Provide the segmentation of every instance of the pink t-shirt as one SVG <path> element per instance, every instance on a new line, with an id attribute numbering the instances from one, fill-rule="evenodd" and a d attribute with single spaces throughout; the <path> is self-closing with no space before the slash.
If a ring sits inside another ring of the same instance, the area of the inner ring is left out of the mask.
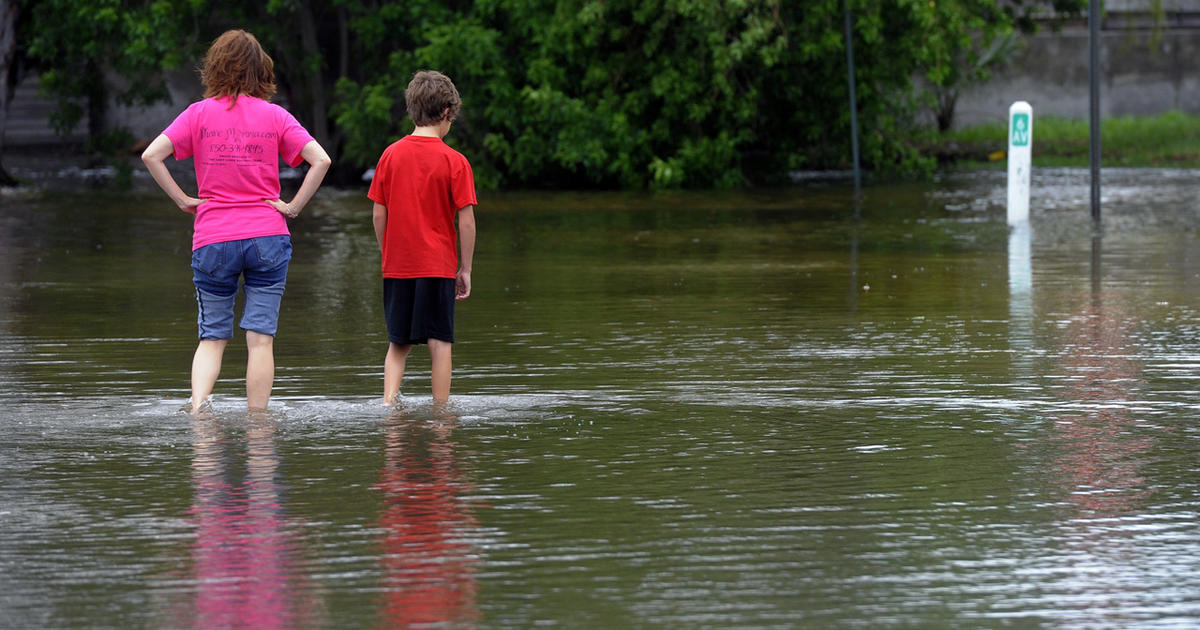
<path id="1" fill-rule="evenodd" d="M 263 200 L 279 198 L 279 155 L 289 166 L 297 166 L 302 160 L 300 152 L 313 138 L 283 107 L 242 94 L 231 109 L 228 97 L 211 98 L 192 104 L 162 132 L 172 141 L 175 159 L 182 160 L 193 156 L 198 185 L 198 197 L 209 200 L 198 207 L 194 223 L 193 250 L 213 243 L 267 236 L 289 234 L 285 217 Z"/>

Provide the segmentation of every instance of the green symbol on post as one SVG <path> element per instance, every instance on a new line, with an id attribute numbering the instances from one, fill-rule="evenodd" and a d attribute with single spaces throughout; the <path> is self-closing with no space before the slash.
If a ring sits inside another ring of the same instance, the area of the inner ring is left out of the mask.
<path id="1" fill-rule="evenodd" d="M 1030 126 L 1028 113 L 1015 113 L 1012 118 L 1011 143 L 1014 146 L 1026 146 L 1030 144 Z"/>

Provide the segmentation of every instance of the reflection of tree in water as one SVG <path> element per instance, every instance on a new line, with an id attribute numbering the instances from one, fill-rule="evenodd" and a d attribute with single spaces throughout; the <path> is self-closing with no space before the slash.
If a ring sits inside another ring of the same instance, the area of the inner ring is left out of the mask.
<path id="1" fill-rule="evenodd" d="M 275 477 L 279 462 L 276 450 L 273 423 L 268 419 L 252 419 L 246 433 L 245 478 L 240 485 L 231 481 L 234 467 L 229 449 L 238 440 L 226 439 L 216 421 L 196 418 L 193 425 L 194 449 L 192 472 L 195 495 L 191 516 L 195 519 L 197 536 L 193 549 L 195 579 L 194 628 L 294 629 L 318 625 L 317 602 L 311 590 L 298 587 L 301 575 L 293 561 L 297 542 L 287 525 L 280 501 L 281 490 Z"/>
<path id="2" fill-rule="evenodd" d="M 451 436 L 455 418 L 439 413 L 433 420 L 413 418 L 398 412 L 385 427 L 385 462 L 378 488 L 384 492 L 384 507 L 381 517 L 385 599 L 382 606 L 383 626 L 390 628 L 417 627 L 473 627 L 479 618 L 476 600 L 475 556 L 469 540 L 470 533 L 479 526 L 464 498 L 468 485 L 463 481 Z"/>
<path id="3" fill-rule="evenodd" d="M 1137 435 L 1130 403 L 1141 382 L 1142 368 L 1130 335 L 1133 322 L 1114 302 L 1113 296 L 1096 293 L 1069 323 L 1063 335 L 1064 367 L 1070 380 L 1065 396 L 1083 407 L 1079 414 L 1060 417 L 1056 423 L 1056 436 L 1062 452 L 1057 464 L 1071 491 L 1069 499 L 1077 508 L 1079 515 L 1086 518 L 1116 516 L 1133 512 L 1147 493 L 1142 472 L 1143 456 L 1153 445 L 1153 438 Z"/>

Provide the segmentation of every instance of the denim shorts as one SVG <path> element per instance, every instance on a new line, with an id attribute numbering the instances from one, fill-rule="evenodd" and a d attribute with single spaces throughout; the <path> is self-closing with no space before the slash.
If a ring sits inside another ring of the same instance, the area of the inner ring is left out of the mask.
<path id="1" fill-rule="evenodd" d="M 244 282 L 245 306 L 240 325 L 242 329 L 273 336 L 276 332 L 280 305 L 292 251 L 291 239 L 286 234 L 210 244 L 193 251 L 192 266 L 198 309 L 199 338 L 203 340 L 229 339 L 233 337 L 234 304 L 240 280 Z"/>

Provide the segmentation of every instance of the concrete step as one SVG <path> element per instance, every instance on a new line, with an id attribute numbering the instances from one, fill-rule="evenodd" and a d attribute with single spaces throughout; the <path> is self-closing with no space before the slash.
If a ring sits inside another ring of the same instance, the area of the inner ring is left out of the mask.
<path id="1" fill-rule="evenodd" d="M 86 137 L 86 121 L 82 121 L 69 134 L 61 135 L 54 130 L 49 118 L 55 107 L 54 101 L 40 94 L 41 85 L 37 76 L 28 77 L 16 88 L 13 99 L 9 105 L 8 118 L 4 133 L 4 146 L 9 147 L 28 145 L 41 145 L 82 142 Z"/>

